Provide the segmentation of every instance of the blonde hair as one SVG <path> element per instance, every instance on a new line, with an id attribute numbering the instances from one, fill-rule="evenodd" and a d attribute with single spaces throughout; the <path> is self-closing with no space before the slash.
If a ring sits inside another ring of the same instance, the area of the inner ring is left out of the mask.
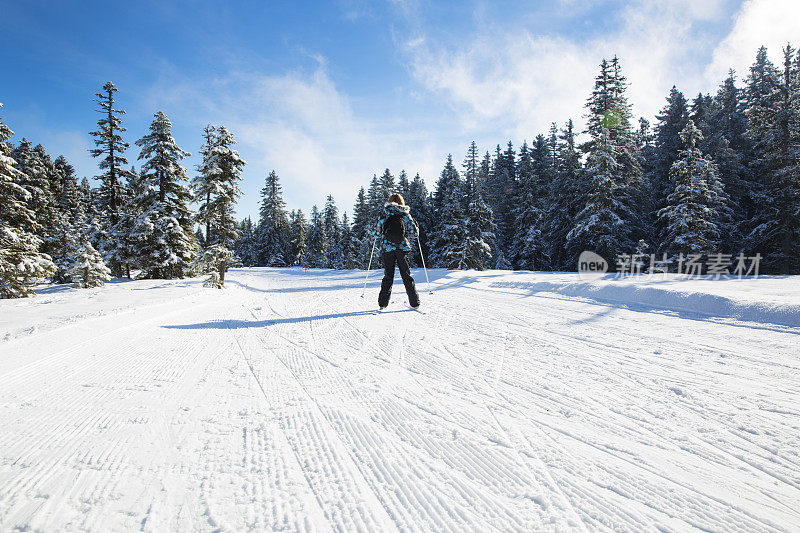
<path id="1" fill-rule="evenodd" d="M 388 201 L 392 203 L 395 203 L 402 206 L 405 206 L 405 202 L 401 194 L 397 193 L 393 193 L 389 198 Z"/>

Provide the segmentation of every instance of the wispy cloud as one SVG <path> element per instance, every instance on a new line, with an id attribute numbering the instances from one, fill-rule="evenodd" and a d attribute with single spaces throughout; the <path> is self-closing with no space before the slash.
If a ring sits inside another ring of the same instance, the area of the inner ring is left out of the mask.
<path id="1" fill-rule="evenodd" d="M 518 140 L 546 131 L 552 121 L 562 122 L 571 117 L 581 122 L 584 104 L 590 92 L 600 59 L 619 55 L 631 86 L 629 94 L 637 114 L 652 118 L 662 106 L 669 88 L 676 83 L 690 96 L 696 91 L 712 89 L 717 80 L 710 85 L 704 71 L 705 59 L 716 44 L 714 35 L 698 29 L 714 21 L 724 26 L 725 15 L 732 7 L 729 0 L 654 2 L 641 0 L 629 3 L 605 14 L 594 12 L 590 23 L 603 27 L 603 31 L 586 31 L 586 38 L 579 32 L 564 34 L 534 32 L 526 24 L 486 19 L 487 10 L 479 5 L 480 16 L 474 28 L 464 29 L 458 42 L 448 42 L 439 38 L 436 30 L 424 28 L 417 17 L 409 20 L 411 38 L 398 43 L 405 52 L 412 75 L 422 86 L 446 99 L 457 110 L 465 133 L 485 131 L 488 126 Z M 577 29 L 589 4 L 565 3 Z"/>
<path id="2" fill-rule="evenodd" d="M 735 68 L 740 79 L 745 78 L 754 59 L 757 48 L 762 45 L 766 46 L 773 61 L 782 61 L 781 50 L 790 41 L 795 47 L 800 46 L 800 3 L 796 0 L 746 0 L 735 17 L 735 23 L 729 35 L 714 49 L 712 61 L 706 70 L 706 77 L 712 79 L 719 79 L 726 76 L 729 68 Z"/>
<path id="3" fill-rule="evenodd" d="M 310 72 L 293 72 L 278 76 L 249 72 L 231 72 L 214 79 L 177 81 L 172 75 L 165 76 L 164 83 L 152 88 L 144 98 L 153 109 L 165 107 L 175 116 L 173 123 L 192 123 L 197 132 L 205 123 L 224 124 L 236 135 L 241 155 L 249 162 L 245 172 L 245 197 L 240 205 L 240 214 L 257 213 L 258 193 L 269 170 L 276 169 L 280 175 L 288 204 L 306 210 L 314 203 L 321 204 L 326 194 L 333 194 L 341 209 L 350 211 L 358 188 L 367 184 L 373 173 L 379 173 L 387 166 L 396 173 L 403 167 L 410 173 L 430 171 L 440 163 L 440 157 L 428 148 L 428 134 L 423 130 L 408 135 L 401 126 L 402 118 L 383 121 L 361 115 L 354 110 L 349 98 L 340 91 L 324 68 L 325 60 L 320 60 L 318 68 Z"/>

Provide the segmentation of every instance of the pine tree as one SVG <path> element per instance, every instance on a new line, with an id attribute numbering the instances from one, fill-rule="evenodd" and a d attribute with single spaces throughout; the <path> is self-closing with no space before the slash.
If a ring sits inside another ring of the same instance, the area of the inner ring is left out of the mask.
<path id="1" fill-rule="evenodd" d="M 567 247 L 573 257 L 577 257 L 583 249 L 593 251 L 612 263 L 617 255 L 632 249 L 633 244 L 629 220 L 633 217 L 625 203 L 620 200 L 618 177 L 621 165 L 618 160 L 620 156 L 617 145 L 612 138 L 608 130 L 602 128 L 591 149 L 586 170 L 589 187 L 585 194 L 585 206 L 576 216 L 573 227 L 567 235 Z"/>
<path id="2" fill-rule="evenodd" d="M 395 183 L 394 178 L 387 167 L 379 179 L 380 187 L 380 194 L 384 201 L 392 194 L 396 192 L 396 187 Z"/>
<path id="3" fill-rule="evenodd" d="M 555 269 L 564 269 L 573 268 L 577 257 L 568 256 L 566 248 L 567 235 L 573 226 L 580 207 L 579 203 L 581 187 L 583 176 L 583 166 L 576 146 L 573 122 L 569 120 L 560 135 L 557 147 L 557 164 L 554 178 L 549 184 L 545 192 L 547 199 L 544 209 L 545 225 L 545 240 L 548 244 L 547 254 L 549 258 L 550 265 Z"/>
<path id="4" fill-rule="evenodd" d="M 326 255 L 326 268 L 337 268 L 336 264 L 337 258 L 341 257 L 341 251 L 339 247 L 341 235 L 341 230 L 339 223 L 338 209 L 332 196 L 328 194 L 322 216 L 323 220 L 325 239 L 329 246 Z"/>
<path id="5" fill-rule="evenodd" d="M 658 212 L 665 228 L 665 237 L 659 249 L 673 256 L 680 254 L 708 254 L 717 251 L 720 239 L 720 231 L 717 219 L 720 208 L 726 205 L 726 199 L 720 185 L 713 162 L 701 152 L 698 145 L 702 138 L 702 134 L 690 119 L 681 134 L 685 147 L 679 154 L 679 159 L 673 163 L 670 173 L 670 180 L 675 184 L 673 192 L 667 197 L 667 205 Z"/>
<path id="6" fill-rule="evenodd" d="M 11 157 L 12 151 L 7 141 L 14 133 L 0 120 L 0 206 L 0 298 L 26 297 L 34 294 L 32 286 L 37 280 L 55 274 L 56 269 L 49 256 L 38 251 L 41 241 L 34 233 L 39 229 L 34 212 L 27 206 L 32 193 L 23 185 L 25 178 L 20 171 L 15 168 L 17 162 Z"/>
<path id="7" fill-rule="evenodd" d="M 250 217 L 246 217 L 239 225 L 238 236 L 234 249 L 235 255 L 244 267 L 251 267 L 257 265 L 257 256 L 254 230 L 254 226 Z"/>
<path id="8" fill-rule="evenodd" d="M 131 278 L 131 267 L 138 262 L 139 249 L 137 241 L 133 236 L 137 224 L 138 218 L 142 213 L 142 207 L 138 202 L 145 190 L 146 185 L 135 169 L 131 168 L 126 186 L 121 188 L 123 204 L 119 211 L 119 220 L 110 230 L 107 241 L 114 242 L 114 247 L 107 254 L 107 262 L 120 265 L 123 274 L 127 277 Z"/>
<path id="9" fill-rule="evenodd" d="M 377 176 L 373 175 L 367 194 L 367 202 L 370 224 L 374 222 L 380 215 L 384 204 L 388 198 L 382 188 L 381 183 Z"/>
<path id="10" fill-rule="evenodd" d="M 754 216 L 747 226 L 751 229 L 745 240 L 745 248 L 752 253 L 761 253 L 764 258 L 763 264 L 772 271 L 784 273 L 794 273 L 800 271 L 800 94 L 798 66 L 795 60 L 795 50 L 788 44 L 784 51 L 784 63 L 782 71 L 778 71 L 766 57 L 766 49 L 760 48 L 748 79 L 746 95 L 751 138 L 755 140 L 754 182 L 751 192 L 756 210 Z"/>
<path id="11" fill-rule="evenodd" d="M 16 162 L 16 168 L 21 174 L 19 183 L 29 192 L 26 203 L 33 214 L 37 223 L 35 231 L 43 241 L 47 229 L 41 223 L 49 218 L 49 212 L 53 209 L 54 199 L 50 190 L 50 181 L 44 159 L 42 157 L 43 150 L 31 147 L 31 143 L 27 139 L 23 138 L 20 143 L 13 151 L 11 156 Z M 26 228 L 33 233 L 31 228 Z"/>
<path id="12" fill-rule="evenodd" d="M 55 197 L 54 209 L 57 217 L 57 229 L 52 236 L 52 246 L 50 250 L 50 254 L 57 268 L 54 281 L 63 283 L 68 280 L 68 270 L 72 261 L 69 252 L 75 245 L 74 239 L 77 232 L 82 232 L 82 228 L 84 216 L 79 195 L 79 191 L 74 169 L 62 155 L 54 161 L 53 168 L 58 186 L 53 188 L 58 191 Z"/>
<path id="13" fill-rule="evenodd" d="M 214 244 L 206 248 L 200 255 L 196 265 L 196 270 L 202 274 L 210 275 L 204 283 L 205 287 L 221 289 L 224 288 L 225 275 L 234 258 L 233 253 L 228 247 L 222 244 Z"/>
<path id="14" fill-rule="evenodd" d="M 542 135 L 538 135 L 533 153 L 528 148 L 526 143 L 521 147 L 516 169 L 517 185 L 514 210 L 515 220 L 515 228 L 508 254 L 508 258 L 514 267 L 528 270 L 541 269 L 546 263 L 547 252 L 542 231 L 544 220 L 542 209 L 542 183 L 551 183 L 552 160 L 550 153 L 550 146 Z"/>
<path id="15" fill-rule="evenodd" d="M 669 178 L 672 165 L 678 158 L 683 146 L 681 134 L 689 120 L 687 104 L 684 95 L 673 86 L 667 98 L 667 105 L 662 109 L 661 114 L 657 116 L 658 122 L 655 128 L 655 161 L 653 174 L 650 178 L 653 196 L 652 203 L 654 213 L 664 207 L 667 196 L 670 192 L 671 186 Z"/>
<path id="16" fill-rule="evenodd" d="M 465 219 L 462 207 L 463 203 L 463 189 L 461 179 L 453 163 L 452 155 L 448 155 L 446 163 L 437 182 L 436 191 L 434 195 L 434 212 L 437 218 L 437 222 L 434 228 L 434 247 L 431 254 L 433 264 L 441 267 L 453 269 L 467 268 L 464 262 L 464 249 L 466 241 Z"/>
<path id="17" fill-rule="evenodd" d="M 357 196 L 356 202 L 353 208 L 353 220 L 351 232 L 355 243 L 355 250 L 353 253 L 352 259 L 354 266 L 351 268 L 365 268 L 368 261 L 371 248 L 372 238 L 369 232 L 374 221 L 372 220 L 364 188 L 361 187 Z"/>
<path id="18" fill-rule="evenodd" d="M 355 269 L 360 267 L 360 262 L 358 256 L 360 242 L 356 238 L 351 226 L 346 211 L 342 216 L 340 224 L 341 231 L 339 245 L 339 254 L 336 259 L 336 268 L 343 269 Z"/>
<path id="19" fill-rule="evenodd" d="M 114 108 L 115 102 L 114 93 L 119 91 L 110 80 L 102 88 L 102 92 L 96 94 L 95 100 L 101 117 L 98 121 L 98 130 L 91 132 L 96 148 L 90 150 L 91 156 L 100 158 L 99 167 L 102 173 L 98 178 L 101 182 L 100 197 L 100 219 L 107 234 L 114 236 L 112 229 L 119 221 L 121 209 L 125 202 L 124 184 L 133 179 L 124 166 L 129 163 L 124 153 L 130 145 L 123 140 L 121 133 L 127 130 L 122 126 L 121 117 L 126 111 Z M 105 243 L 104 250 L 112 257 L 119 256 L 120 252 L 113 252 L 119 243 L 113 241 Z M 112 263 L 112 270 L 116 276 L 122 275 L 122 265 L 115 259 Z"/>
<path id="20" fill-rule="evenodd" d="M 274 266 L 278 267 L 287 266 L 287 261 L 285 256 L 287 248 L 288 226 L 288 221 L 285 209 L 285 203 L 282 197 L 282 191 L 277 173 L 273 169 L 266 179 L 265 187 L 261 191 L 262 200 L 260 211 L 260 220 L 258 226 L 258 236 L 259 264 L 267 266 Z"/>
<path id="21" fill-rule="evenodd" d="M 236 239 L 236 222 L 233 216 L 233 210 L 236 202 L 242 193 L 237 182 L 242 180 L 241 174 L 246 163 L 232 147 L 236 142 L 232 134 L 224 126 L 216 127 L 209 125 L 204 129 L 205 142 L 201 150 L 202 162 L 198 167 L 199 174 L 191 183 L 196 198 L 201 201 L 195 221 L 205 225 L 205 245 L 218 244 L 229 248 Z"/>
<path id="22" fill-rule="evenodd" d="M 418 265 L 422 264 L 422 259 L 420 255 L 420 248 L 427 258 L 430 254 L 429 243 L 431 232 L 434 225 L 433 218 L 433 210 L 430 197 L 424 181 L 417 172 L 409 187 L 409 194 L 406 203 L 409 205 L 412 215 L 418 226 L 418 241 L 419 245 L 416 248 L 412 242 L 412 250 L 410 257 L 412 263 Z"/>
<path id="23" fill-rule="evenodd" d="M 135 200 L 139 214 L 131 236 L 136 246 L 139 266 L 149 277 L 169 279 L 184 276 L 185 271 L 192 263 L 198 250 L 192 229 L 192 214 L 188 206 L 192 198 L 192 194 L 184 183 L 187 179 L 185 168 L 180 165 L 180 161 L 191 154 L 178 147 L 172 135 L 170 121 L 164 113 L 159 111 L 150 126 L 150 132 L 135 143 L 142 149 L 138 159 L 144 161 L 140 171 L 138 188 L 140 192 Z"/>
<path id="24" fill-rule="evenodd" d="M 515 229 L 514 210 L 514 202 L 516 194 L 515 171 L 515 155 L 511 141 L 504 153 L 498 144 L 483 188 L 483 197 L 491 209 L 494 215 L 494 220 L 497 227 L 492 253 L 496 260 L 505 262 L 510 253 Z M 501 267 L 495 264 L 496 269 Z"/>
<path id="25" fill-rule="evenodd" d="M 475 192 L 477 188 L 478 176 L 480 165 L 478 148 L 476 142 L 473 140 L 468 148 L 463 164 L 464 190 L 465 208 L 471 205 L 475 197 Z"/>
<path id="26" fill-rule="evenodd" d="M 470 205 L 466 225 L 466 241 L 463 248 L 462 266 L 467 269 L 484 270 L 491 257 L 491 244 L 494 238 L 495 227 L 491 210 L 482 197 L 482 193 L 475 191 L 473 195 L 473 200 Z"/>
<path id="27" fill-rule="evenodd" d="M 407 198 L 409 194 L 410 184 L 406 170 L 402 169 L 398 177 L 397 191 L 404 197 L 402 198 Z"/>
<path id="28" fill-rule="evenodd" d="M 100 253 L 92 247 L 91 243 L 86 238 L 81 238 L 80 243 L 74 251 L 74 259 L 69 272 L 72 280 L 77 288 L 91 288 L 103 286 L 104 282 L 111 279 L 111 271 L 106 265 Z"/>
<path id="29" fill-rule="evenodd" d="M 326 238 L 324 219 L 316 205 L 312 206 L 310 226 L 307 236 L 307 256 L 306 263 L 309 268 L 326 268 L 327 264 L 327 256 L 329 248 L 329 244 Z"/>
<path id="30" fill-rule="evenodd" d="M 290 238 L 292 265 L 307 266 L 308 244 L 308 234 L 309 228 L 302 209 L 291 211 L 290 222 Z"/>
<path id="31" fill-rule="evenodd" d="M 619 59 L 615 57 L 609 62 L 602 60 L 600 75 L 596 78 L 594 90 L 586 105 L 589 111 L 587 131 L 592 138 L 580 147 L 588 154 L 586 180 L 579 191 L 580 203 L 585 206 L 576 217 L 575 225 L 568 236 L 568 246 L 571 254 L 580 254 L 579 245 L 594 247 L 597 253 L 606 253 L 612 256 L 625 251 L 636 241 L 646 234 L 642 211 L 643 179 L 640 163 L 641 157 L 637 150 L 636 137 L 631 127 L 631 107 L 626 97 L 627 80 L 621 73 Z"/>

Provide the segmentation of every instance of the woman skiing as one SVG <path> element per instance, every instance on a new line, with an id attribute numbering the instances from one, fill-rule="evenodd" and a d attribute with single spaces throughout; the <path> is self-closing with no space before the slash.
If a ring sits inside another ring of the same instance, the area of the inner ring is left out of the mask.
<path id="1" fill-rule="evenodd" d="M 380 245 L 385 271 L 378 300 L 379 306 L 381 310 L 387 307 L 391 294 L 396 265 L 399 270 L 408 296 L 410 306 L 414 309 L 418 308 L 420 303 L 414 280 L 411 275 L 407 256 L 411 249 L 408 238 L 412 239 L 418 237 L 418 229 L 410 213 L 410 208 L 406 206 L 403 197 L 396 193 L 390 196 L 384 207 L 373 232 L 373 238 L 380 238 Z"/>

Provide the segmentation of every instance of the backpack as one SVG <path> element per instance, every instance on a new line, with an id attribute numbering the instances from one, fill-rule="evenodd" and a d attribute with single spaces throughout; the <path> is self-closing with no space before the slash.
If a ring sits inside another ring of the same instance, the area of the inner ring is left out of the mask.
<path id="1" fill-rule="evenodd" d="M 405 241 L 405 231 L 404 214 L 391 214 L 386 220 L 383 225 L 382 232 L 386 240 L 392 244 L 399 245 Z"/>

